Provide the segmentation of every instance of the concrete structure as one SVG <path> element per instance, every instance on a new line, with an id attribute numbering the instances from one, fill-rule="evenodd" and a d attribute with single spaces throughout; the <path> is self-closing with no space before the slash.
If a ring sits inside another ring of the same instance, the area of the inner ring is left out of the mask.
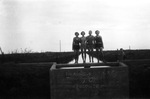
<path id="1" fill-rule="evenodd" d="M 50 70 L 50 79 L 51 95 L 51 99 L 117 99 L 128 99 L 129 95 L 129 88 L 128 71 L 128 67 L 123 63 L 112 62 L 110 63 L 100 63 L 80 64 L 58 64 L 54 63 Z"/>

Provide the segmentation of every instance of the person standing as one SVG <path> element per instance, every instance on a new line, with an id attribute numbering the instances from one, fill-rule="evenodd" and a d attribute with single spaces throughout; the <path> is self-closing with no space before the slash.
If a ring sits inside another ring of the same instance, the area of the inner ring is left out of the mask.
<path id="1" fill-rule="evenodd" d="M 82 37 L 80 38 L 81 40 L 81 51 L 83 62 L 84 64 L 86 61 L 86 39 L 85 35 L 84 37 L 85 33 L 83 30 L 81 33 Z"/>
<path id="2" fill-rule="evenodd" d="M 79 52 L 80 46 L 80 40 L 79 36 L 78 38 L 79 34 L 78 32 L 75 32 L 75 37 L 73 38 L 72 49 L 73 51 L 74 49 L 75 55 L 75 63 L 78 63 Z"/>
<path id="3" fill-rule="evenodd" d="M 94 62 L 93 58 L 93 54 L 94 44 L 94 36 L 92 35 L 92 31 L 90 29 L 89 34 L 86 38 L 87 40 L 87 47 L 89 54 L 89 59 L 90 63 L 92 58 L 92 62 Z"/>
<path id="4" fill-rule="evenodd" d="M 2 62 L 0 63 L 4 63 L 5 61 L 5 57 L 4 53 L 1 48 L 0 46 L 0 51 L 2 56 L 0 61 Z"/>
<path id="5" fill-rule="evenodd" d="M 99 34 L 100 32 L 101 31 L 97 30 L 95 32 L 96 35 L 94 40 L 95 42 L 95 47 L 98 61 L 98 64 L 100 59 L 104 62 L 104 58 L 103 51 L 104 47 L 102 38 Z M 100 56 L 101 56 L 101 57 L 100 58 Z"/>
<path id="6" fill-rule="evenodd" d="M 120 48 L 119 55 L 119 61 L 121 61 L 125 60 L 125 53 L 123 49 L 124 48 Z"/>

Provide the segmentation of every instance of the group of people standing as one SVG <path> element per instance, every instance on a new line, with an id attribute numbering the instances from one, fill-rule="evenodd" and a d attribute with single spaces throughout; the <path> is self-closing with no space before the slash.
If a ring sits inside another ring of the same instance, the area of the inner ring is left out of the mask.
<path id="1" fill-rule="evenodd" d="M 104 47 L 102 37 L 98 34 L 100 34 L 100 31 L 98 30 L 95 31 L 96 36 L 94 36 L 93 37 L 92 32 L 90 29 L 89 34 L 86 38 L 85 36 L 85 32 L 83 30 L 81 33 L 81 37 L 79 37 L 79 33 L 77 32 L 75 32 L 75 37 L 73 39 L 72 49 L 74 50 L 75 54 L 75 63 L 78 63 L 79 50 L 81 50 L 82 57 L 83 61 L 83 63 L 86 63 L 86 50 L 88 49 L 89 56 L 89 60 L 90 62 L 94 62 L 93 57 L 93 52 L 95 48 L 96 50 L 96 51 L 98 62 L 99 64 L 100 57 L 101 55 L 101 59 L 104 61 L 103 49 Z"/>

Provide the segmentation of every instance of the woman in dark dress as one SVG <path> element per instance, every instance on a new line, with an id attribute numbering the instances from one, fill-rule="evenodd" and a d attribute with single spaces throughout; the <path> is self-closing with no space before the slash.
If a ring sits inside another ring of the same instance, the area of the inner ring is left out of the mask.
<path id="1" fill-rule="evenodd" d="M 95 33 L 96 35 L 94 39 L 95 43 L 95 47 L 97 55 L 98 62 L 98 64 L 100 59 L 103 61 L 104 61 L 103 49 L 104 47 L 102 37 L 99 35 L 100 31 L 96 30 Z M 101 56 L 102 57 L 100 57 L 100 56 Z"/>
<path id="2" fill-rule="evenodd" d="M 80 46 L 80 40 L 79 36 L 78 38 L 79 34 L 78 32 L 75 32 L 75 37 L 73 38 L 72 49 L 73 51 L 74 49 L 75 55 L 75 63 L 78 63 L 79 52 Z"/>
<path id="3" fill-rule="evenodd" d="M 89 60 L 91 63 L 91 58 L 93 63 L 94 62 L 93 58 L 93 54 L 94 44 L 94 36 L 92 35 L 92 31 L 90 29 L 89 34 L 86 38 L 87 42 L 86 46 L 87 44 L 87 48 L 89 53 Z"/>

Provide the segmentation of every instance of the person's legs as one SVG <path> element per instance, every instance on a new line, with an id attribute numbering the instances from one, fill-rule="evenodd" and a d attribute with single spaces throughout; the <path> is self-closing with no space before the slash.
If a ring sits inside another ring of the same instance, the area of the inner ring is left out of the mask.
<path id="1" fill-rule="evenodd" d="M 91 62 L 91 53 L 90 48 L 88 48 L 89 56 L 89 62 Z"/>
<path id="2" fill-rule="evenodd" d="M 93 59 L 93 48 L 90 48 L 89 51 L 89 55 L 90 59 L 89 57 L 91 63 L 91 58 L 93 63 L 94 62 Z"/>
<path id="3" fill-rule="evenodd" d="M 92 62 L 94 62 L 93 57 L 93 48 L 91 48 L 91 52 Z"/>
<path id="4" fill-rule="evenodd" d="M 77 52 L 78 51 L 74 50 L 75 54 L 75 63 L 77 63 Z"/>
<path id="5" fill-rule="evenodd" d="M 99 64 L 99 58 L 100 60 L 99 53 L 99 48 L 96 48 L 97 60 Z"/>
<path id="6" fill-rule="evenodd" d="M 105 61 L 104 58 L 103 50 L 104 49 L 100 48 L 100 53 L 102 58 L 101 58 L 103 62 Z"/>
<path id="7" fill-rule="evenodd" d="M 94 62 L 93 59 L 93 45 L 90 45 L 88 48 L 89 55 L 89 59 L 90 63 L 92 58 L 92 62 Z"/>
<path id="8" fill-rule="evenodd" d="M 78 63 L 79 54 L 79 50 L 77 50 L 76 53 L 76 63 Z"/>
<path id="9" fill-rule="evenodd" d="M 81 49 L 81 53 L 83 62 L 84 62 L 84 51 L 82 47 Z"/>
<path id="10" fill-rule="evenodd" d="M 86 48 L 84 48 L 84 64 L 86 61 Z"/>

